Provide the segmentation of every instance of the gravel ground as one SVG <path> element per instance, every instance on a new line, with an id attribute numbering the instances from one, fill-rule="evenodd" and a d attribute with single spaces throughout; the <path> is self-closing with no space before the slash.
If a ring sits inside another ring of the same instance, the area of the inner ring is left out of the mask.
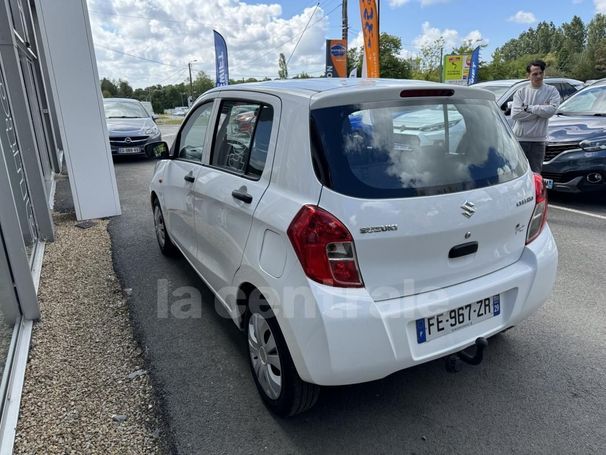
<path id="1" fill-rule="evenodd" d="M 160 427 L 150 381 L 144 368 L 142 352 L 133 338 L 125 297 L 112 268 L 110 239 L 107 230 L 108 220 L 97 220 L 92 227 L 85 229 L 77 228 L 74 214 L 55 214 L 56 242 L 47 243 L 38 297 L 41 308 L 41 318 L 34 326 L 14 450 L 14 454 L 70 454 L 75 453 L 98 454 L 164 454 L 166 450 L 161 441 Z"/>

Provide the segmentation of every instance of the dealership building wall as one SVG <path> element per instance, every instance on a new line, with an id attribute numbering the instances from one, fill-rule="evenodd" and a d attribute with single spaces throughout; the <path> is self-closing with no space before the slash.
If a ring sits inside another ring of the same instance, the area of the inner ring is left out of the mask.
<path id="1" fill-rule="evenodd" d="M 54 239 L 52 212 L 56 175 L 67 169 L 77 219 L 86 219 L 120 215 L 120 207 L 114 171 L 105 123 L 86 0 L 0 0 L 0 378 L 0 454 L 11 453 L 19 409 L 19 403 L 33 322 L 40 317 L 37 293 L 45 246 Z"/>

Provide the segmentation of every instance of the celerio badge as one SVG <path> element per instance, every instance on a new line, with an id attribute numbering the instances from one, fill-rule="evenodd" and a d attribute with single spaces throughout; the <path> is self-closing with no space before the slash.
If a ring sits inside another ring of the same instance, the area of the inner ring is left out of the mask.
<path id="1" fill-rule="evenodd" d="M 375 233 L 381 232 L 396 231 L 399 227 L 395 224 L 391 224 L 389 225 L 373 226 L 360 228 L 360 233 L 362 234 Z"/>
<path id="2" fill-rule="evenodd" d="M 530 196 L 526 198 L 521 200 L 516 203 L 516 207 L 518 207 L 526 204 L 534 200 L 534 196 Z"/>

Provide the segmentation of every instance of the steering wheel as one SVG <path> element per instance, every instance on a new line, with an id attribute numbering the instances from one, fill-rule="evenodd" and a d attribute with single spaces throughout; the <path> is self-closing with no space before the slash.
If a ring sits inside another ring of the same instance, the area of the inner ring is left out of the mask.
<path id="1" fill-rule="evenodd" d="M 246 144 L 240 141 L 233 139 L 227 139 L 226 143 L 234 148 L 236 153 L 241 153 L 247 149 L 248 148 Z"/>

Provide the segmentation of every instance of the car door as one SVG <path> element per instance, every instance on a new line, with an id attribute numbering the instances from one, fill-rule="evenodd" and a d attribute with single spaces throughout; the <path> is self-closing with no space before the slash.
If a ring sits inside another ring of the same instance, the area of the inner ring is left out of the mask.
<path id="1" fill-rule="evenodd" d="M 174 242 L 176 242 L 186 256 L 191 259 L 195 257 L 196 245 L 194 219 L 194 184 L 204 160 L 209 155 L 205 151 L 209 145 L 209 126 L 214 102 L 209 101 L 196 109 L 187 119 L 183 125 L 176 139 L 173 151 L 175 157 L 169 162 L 163 178 L 164 194 L 164 213 L 169 234 Z"/>
<path id="2" fill-rule="evenodd" d="M 203 167 L 197 177 L 195 189 L 196 230 L 198 243 L 196 263 L 210 287 L 221 296 L 220 291 L 230 284 L 241 262 L 252 223 L 254 211 L 268 186 L 280 115 L 280 100 L 275 96 L 240 92 L 232 92 L 224 95 L 218 104 L 209 166 Z"/>

